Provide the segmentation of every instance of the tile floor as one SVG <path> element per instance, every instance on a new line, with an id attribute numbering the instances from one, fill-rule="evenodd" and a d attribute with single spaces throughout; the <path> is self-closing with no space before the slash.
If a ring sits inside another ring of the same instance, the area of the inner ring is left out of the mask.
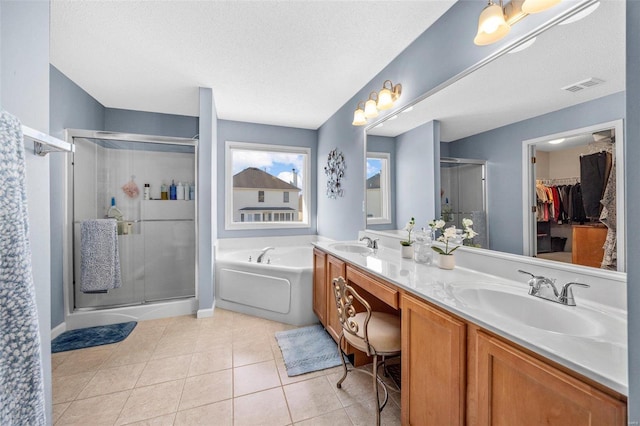
<path id="1" fill-rule="evenodd" d="M 216 308 L 213 318 L 198 319 L 186 316 L 140 322 L 128 338 L 119 343 L 52 355 L 54 419 L 55 425 L 268 425 L 375 425 L 375 405 L 370 376 L 359 372 L 349 374 L 341 390 L 334 386 L 341 374 L 340 367 L 293 377 L 287 376 L 281 352 L 274 337 L 274 332 L 295 327 Z M 400 393 L 390 384 L 390 399 L 382 414 L 383 425 L 400 425 Z"/>

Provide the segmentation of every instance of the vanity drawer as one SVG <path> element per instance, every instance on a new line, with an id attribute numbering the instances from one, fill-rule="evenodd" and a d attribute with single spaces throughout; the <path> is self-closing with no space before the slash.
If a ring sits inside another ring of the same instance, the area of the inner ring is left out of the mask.
<path id="1" fill-rule="evenodd" d="M 397 290 L 386 285 L 379 281 L 375 278 L 359 270 L 347 265 L 347 269 L 346 273 L 348 281 L 353 283 L 364 290 L 368 292 L 380 300 L 394 309 L 399 309 L 399 294 Z"/>

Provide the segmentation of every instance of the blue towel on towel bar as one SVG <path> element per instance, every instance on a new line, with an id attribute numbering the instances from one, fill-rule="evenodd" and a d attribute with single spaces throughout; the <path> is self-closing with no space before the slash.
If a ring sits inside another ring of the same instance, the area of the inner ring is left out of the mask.
<path id="1" fill-rule="evenodd" d="M 85 293 L 102 293 L 121 286 L 121 276 L 117 235 L 117 222 L 113 219 L 93 219 L 81 221 L 81 291 Z"/>
<path id="2" fill-rule="evenodd" d="M 43 425 L 47 423 L 45 412 L 45 404 L 38 317 L 32 270 L 28 223 L 25 152 L 21 123 L 17 119 L 4 111 L 0 111 L 0 425 Z M 50 283 L 41 283 L 46 286 Z"/>

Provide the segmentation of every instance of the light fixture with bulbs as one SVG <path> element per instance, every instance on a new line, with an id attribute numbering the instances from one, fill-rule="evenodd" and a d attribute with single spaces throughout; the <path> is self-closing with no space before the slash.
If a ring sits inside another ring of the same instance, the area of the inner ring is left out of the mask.
<path id="1" fill-rule="evenodd" d="M 391 80 L 386 80 L 383 84 L 382 89 L 378 92 L 371 92 L 367 101 L 360 101 L 354 113 L 354 117 L 352 125 L 357 126 L 367 125 L 367 119 L 376 117 L 379 115 L 379 111 L 387 110 L 393 107 L 396 100 L 400 97 L 402 90 L 401 84 L 394 85 Z"/>
<path id="2" fill-rule="evenodd" d="M 497 42 L 508 34 L 513 25 L 529 14 L 542 12 L 558 4 L 562 0 L 513 0 L 503 6 L 503 0 L 496 0 L 500 2 L 495 4 L 493 0 L 488 0 L 488 3 L 482 11 L 478 21 L 478 30 L 474 40 L 475 44 L 481 46 L 488 45 Z"/>

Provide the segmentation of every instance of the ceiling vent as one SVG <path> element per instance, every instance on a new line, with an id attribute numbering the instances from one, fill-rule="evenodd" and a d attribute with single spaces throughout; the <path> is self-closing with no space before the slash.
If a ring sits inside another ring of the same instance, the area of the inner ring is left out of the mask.
<path id="1" fill-rule="evenodd" d="M 603 83 L 605 81 L 594 77 L 587 79 L 570 85 L 562 88 L 564 90 L 571 92 L 577 92 Z"/>

